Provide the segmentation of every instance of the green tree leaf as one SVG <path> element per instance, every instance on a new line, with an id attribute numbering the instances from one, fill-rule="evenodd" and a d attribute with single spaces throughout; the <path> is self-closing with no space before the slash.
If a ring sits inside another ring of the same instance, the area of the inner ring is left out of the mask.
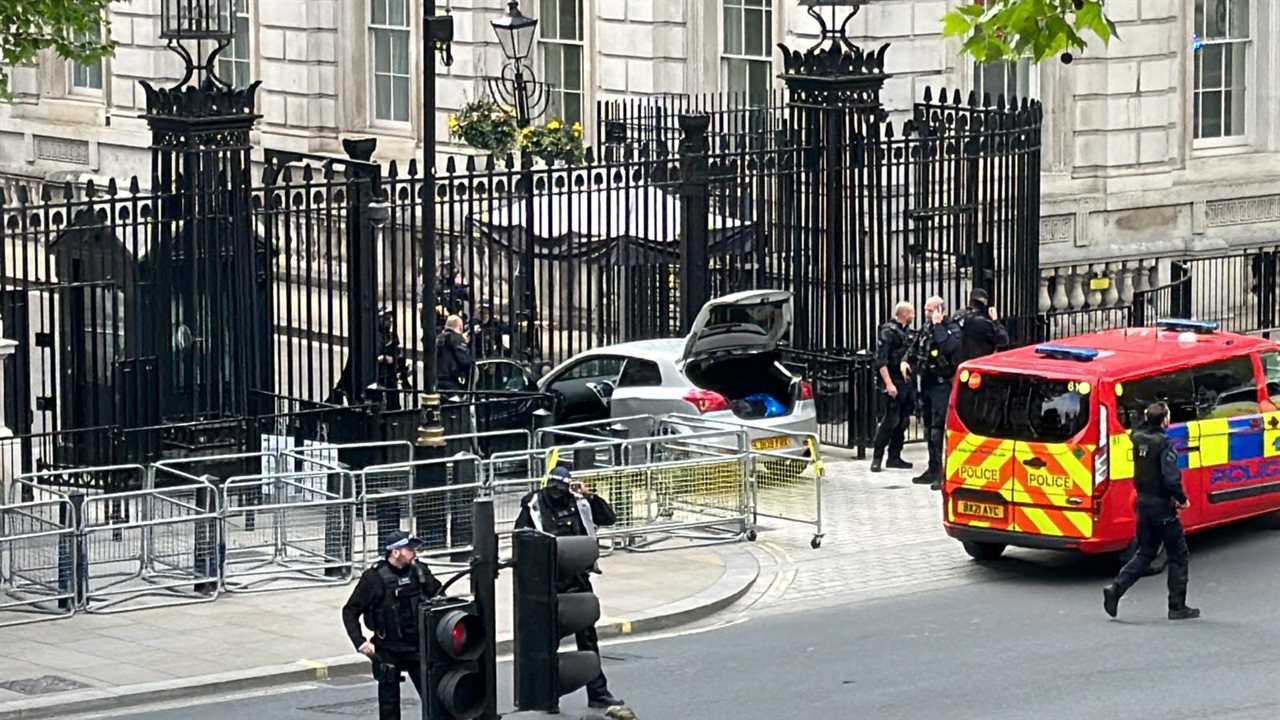
<path id="1" fill-rule="evenodd" d="M 1115 24 L 1105 13 L 1105 0 L 1079 0 L 1080 6 L 1076 7 L 1077 0 L 985 0 L 962 5 L 948 14 L 944 22 L 944 35 L 963 38 L 962 52 L 981 62 L 997 62 L 1028 57 L 1037 63 L 1056 58 L 1069 50 L 1086 51 L 1089 41 L 1086 37 L 1095 38 L 1105 44 L 1118 35 Z M 952 16 L 962 16 L 967 23 L 966 28 Z"/>
<path id="2" fill-rule="evenodd" d="M 0 102 L 11 99 L 9 83 L 11 68 L 36 62 L 40 53 L 49 50 L 70 61 L 88 64 L 100 61 L 114 52 L 115 44 L 110 39 L 109 17 L 105 11 L 113 0 L 0 0 Z"/>

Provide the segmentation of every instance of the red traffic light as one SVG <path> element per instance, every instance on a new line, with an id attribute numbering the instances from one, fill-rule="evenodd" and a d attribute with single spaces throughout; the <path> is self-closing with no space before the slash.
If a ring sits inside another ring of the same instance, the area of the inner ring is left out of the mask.
<path id="1" fill-rule="evenodd" d="M 446 613 L 439 621 L 436 628 L 436 638 L 440 647 L 452 658 L 463 661 L 476 659 L 483 653 L 486 637 L 481 620 L 478 616 L 461 610 Z"/>

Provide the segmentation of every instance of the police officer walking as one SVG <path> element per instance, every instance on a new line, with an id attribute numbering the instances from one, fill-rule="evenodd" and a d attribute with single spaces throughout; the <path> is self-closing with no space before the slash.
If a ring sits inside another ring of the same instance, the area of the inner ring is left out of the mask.
<path id="1" fill-rule="evenodd" d="M 961 329 L 945 315 L 945 303 L 941 297 L 933 296 L 927 300 L 924 308 L 927 324 L 917 336 L 911 352 L 911 365 L 919 382 L 922 401 L 922 419 L 927 429 L 927 440 L 929 457 L 927 470 L 912 480 L 917 484 L 930 484 L 933 490 L 940 490 L 943 478 L 943 453 L 946 418 L 951 392 L 953 375 L 957 366 L 961 347 Z"/>
<path id="2" fill-rule="evenodd" d="M 402 671 L 408 673 L 420 697 L 422 696 L 418 623 L 419 608 L 440 592 L 442 586 L 426 565 L 417 561 L 416 550 L 423 543 L 405 531 L 395 530 L 384 539 L 385 558 L 364 572 L 342 611 L 344 626 L 355 648 L 372 661 L 374 678 L 378 681 L 379 720 L 400 720 L 400 680 Z M 361 617 L 374 636 L 366 640 L 360 626 Z"/>
<path id="3" fill-rule="evenodd" d="M 873 444 L 872 472 L 880 472 L 886 449 L 889 459 L 885 466 L 891 469 L 911 469 L 912 465 L 901 458 L 901 454 L 905 441 L 906 428 L 914 406 L 914 397 L 911 384 L 906 380 L 911 372 L 907 359 L 911 343 L 908 329 L 914 321 L 915 315 L 914 307 L 909 302 L 900 302 L 895 306 L 893 319 L 883 324 L 878 331 L 877 345 L 874 365 L 880 390 L 881 412 Z"/>
<path id="4" fill-rule="evenodd" d="M 955 318 L 961 329 L 961 344 L 960 361 L 964 362 L 992 354 L 998 349 L 1009 345 L 1010 339 L 1006 329 L 1000 321 L 996 309 L 990 305 L 990 299 L 987 291 L 981 288 L 976 288 L 971 293 L 968 307 Z"/>
<path id="5" fill-rule="evenodd" d="M 543 488 L 524 497 L 521 502 L 521 510 L 515 523 L 515 529 L 531 528 L 560 537 L 595 536 L 597 527 L 606 527 L 616 523 L 616 514 L 607 501 L 595 494 L 581 482 L 573 482 L 568 468 L 561 466 L 552 470 Z M 605 675 L 602 673 L 586 685 L 589 707 L 600 709 L 624 706 L 625 702 L 611 695 Z M 579 576 L 560 581 L 558 593 L 594 592 L 588 571 Z M 600 654 L 597 630 L 592 626 L 576 634 L 577 649 Z"/>
<path id="6" fill-rule="evenodd" d="M 1200 617 L 1200 610 L 1186 605 L 1189 564 L 1189 553 L 1178 511 L 1189 508 L 1189 501 L 1183 490 L 1176 452 L 1166 433 L 1169 423 L 1169 408 L 1163 403 L 1155 403 L 1146 410 L 1144 427 L 1132 433 L 1135 476 L 1134 483 L 1137 493 L 1137 552 L 1122 569 L 1114 582 L 1103 590 L 1105 612 L 1112 617 L 1116 617 L 1120 598 L 1148 571 L 1163 544 L 1167 555 L 1168 615 L 1169 620 L 1194 619 Z"/>

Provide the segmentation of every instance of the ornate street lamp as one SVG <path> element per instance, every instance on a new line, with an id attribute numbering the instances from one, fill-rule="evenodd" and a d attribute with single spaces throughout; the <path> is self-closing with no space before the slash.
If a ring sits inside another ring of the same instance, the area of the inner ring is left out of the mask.
<path id="1" fill-rule="evenodd" d="M 527 127 L 533 117 L 540 116 L 545 109 L 549 97 L 544 83 L 539 83 L 528 61 L 532 51 L 538 21 L 522 14 L 517 0 L 510 0 L 507 13 L 490 21 L 507 61 L 500 77 L 489 78 L 490 91 L 496 101 L 515 107 L 519 126 Z"/>
<path id="2" fill-rule="evenodd" d="M 161 0 L 161 38 L 167 41 L 168 47 L 182 58 L 186 67 L 186 74 L 178 86 L 184 85 L 191 80 L 197 68 L 202 69 L 205 76 L 211 78 L 225 87 L 230 86 L 216 75 L 217 56 L 230 45 L 234 37 L 232 0 Z M 197 57 L 202 52 L 201 44 L 205 41 L 211 41 L 215 46 L 202 58 Z M 195 42 L 197 50 L 196 58 L 183 42 Z"/>

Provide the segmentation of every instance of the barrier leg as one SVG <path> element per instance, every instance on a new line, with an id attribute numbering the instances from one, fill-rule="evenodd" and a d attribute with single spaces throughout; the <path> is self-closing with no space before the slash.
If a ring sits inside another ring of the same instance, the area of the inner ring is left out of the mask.
<path id="1" fill-rule="evenodd" d="M 448 512 L 434 512 L 427 502 L 418 501 L 413 507 L 415 535 L 423 542 L 426 550 L 439 550 L 447 547 L 447 530 Z M 414 490 L 443 487 L 447 486 L 447 465 L 442 463 L 416 466 L 414 470 L 413 485 Z"/>
<path id="2" fill-rule="evenodd" d="M 197 577 L 215 578 L 219 576 L 218 570 L 221 564 L 219 556 L 221 550 L 213 547 L 216 535 L 215 520 L 197 521 L 194 531 L 193 570 Z M 202 488 L 195 491 L 195 503 L 202 513 L 211 512 L 213 505 L 211 491 Z M 216 582 L 202 582 L 195 585 L 195 591 L 206 595 L 213 594 L 216 590 Z"/>
<path id="3" fill-rule="evenodd" d="M 472 505 L 475 498 L 475 492 L 470 490 L 448 492 L 451 536 L 449 547 L 460 548 L 471 546 L 474 538 L 473 510 Z M 478 469 L 476 461 L 460 461 L 455 464 L 451 484 L 469 486 L 475 484 Z M 464 551 L 454 552 L 451 558 L 453 562 L 467 562 L 469 555 Z"/>
<path id="4" fill-rule="evenodd" d="M 330 558 L 347 559 L 352 557 L 352 540 L 351 511 L 340 507 L 335 507 L 326 510 L 325 527 L 325 555 Z M 351 479 L 347 474 L 329 473 L 326 485 L 327 493 L 345 498 L 352 498 Z M 350 572 L 347 568 L 331 567 L 324 570 L 326 577 L 343 577 Z"/>

